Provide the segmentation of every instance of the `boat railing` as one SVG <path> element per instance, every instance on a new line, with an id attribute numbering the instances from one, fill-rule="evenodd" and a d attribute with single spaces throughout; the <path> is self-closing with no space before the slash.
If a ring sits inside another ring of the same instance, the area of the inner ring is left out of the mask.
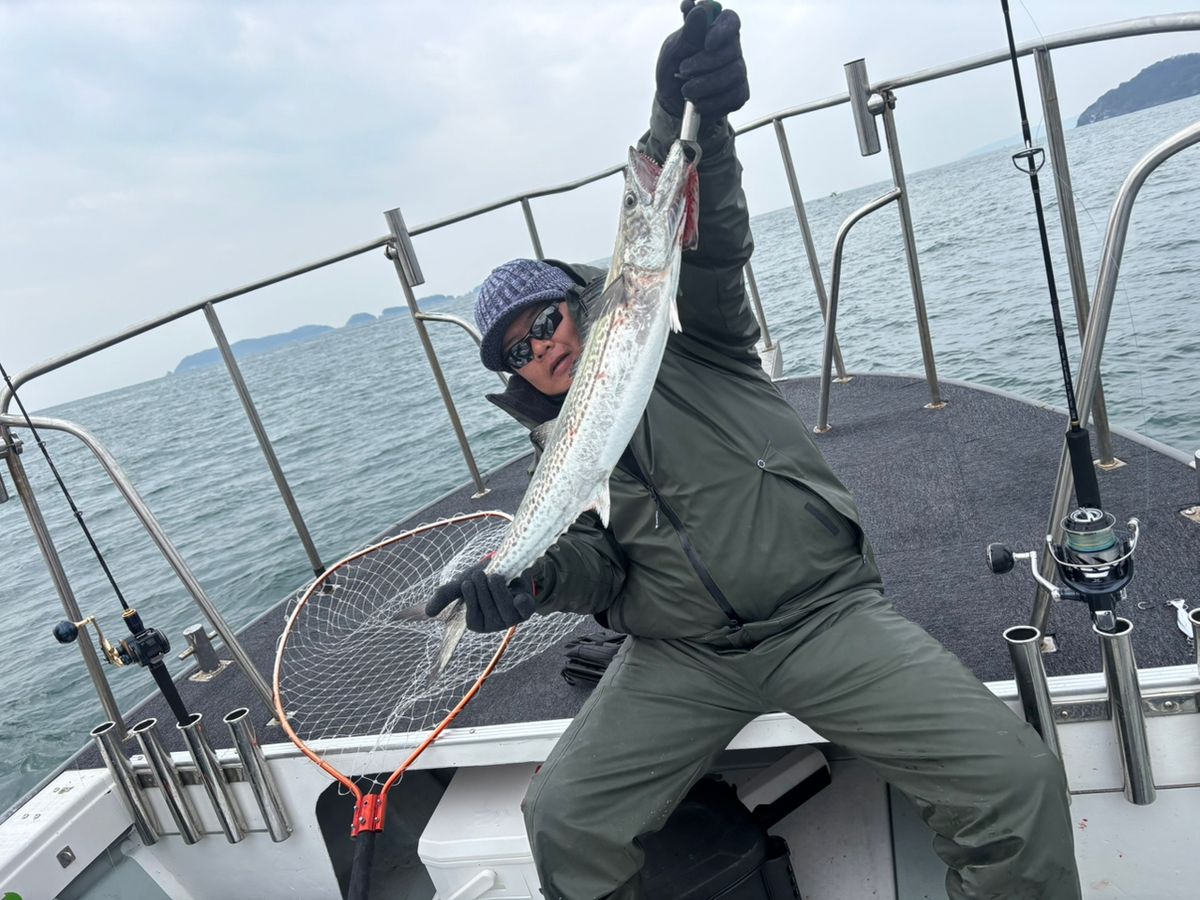
<path id="1" fill-rule="evenodd" d="M 216 314 L 218 304 L 382 248 L 393 261 L 413 319 L 478 494 L 487 490 L 425 326 L 430 322 L 453 323 L 478 340 L 470 324 L 458 318 L 422 312 L 413 290 L 424 282 L 411 239 L 517 203 L 522 207 L 534 255 L 544 257 L 531 200 L 572 191 L 621 172 L 620 164 L 570 182 L 521 193 L 407 229 L 398 208 L 385 213 L 389 233 L 333 255 L 186 305 L 16 374 L 15 387 L 202 310 L 314 572 L 320 573 L 324 567 Z M 869 97 L 878 97 L 871 112 L 882 117 L 898 206 L 926 378 L 934 410 L 942 405 L 894 114 L 897 90 L 1008 61 L 1007 49 L 869 84 L 864 68 L 846 92 L 775 113 L 741 126 L 736 133 L 744 135 L 769 125 L 775 133 L 819 306 L 824 317 L 829 302 L 784 126 L 786 120 L 845 103 L 870 105 Z M 1087 321 L 1087 292 L 1049 51 L 1101 41 L 1159 33 L 1200 30 L 1200 12 L 1147 17 L 1063 33 L 1017 47 L 1018 55 L 1035 55 L 1065 238 L 1072 288 L 1082 328 Z M 267 690 L 253 667 L 241 660 L 240 648 L 131 484 L 102 445 L 78 426 L 59 420 L 35 420 L 43 427 L 61 430 L 82 440 L 99 459 L 112 461 L 104 467 L 163 555 L 169 559 L 195 602 L 205 611 L 261 695 Z M 75 621 L 82 618 L 61 562 L 24 470 L 13 429 L 25 427 L 23 418 L 10 414 L 13 392 L 0 386 L 0 453 L 5 459 L 66 613 Z M 1109 443 L 1098 374 L 1100 331 L 1093 359 L 1080 391 L 1100 435 L 1103 463 L 1112 458 L 1102 450 Z M 771 341 L 753 273 L 748 265 L 746 274 L 755 313 L 764 329 L 764 361 L 768 370 L 778 376 L 782 351 Z M 110 719 L 122 721 L 95 654 L 81 642 L 81 651 Z M 840 377 L 846 374 L 834 334 L 834 356 Z M 1114 279 L 1120 248 L 1113 259 L 1106 255 Z"/>

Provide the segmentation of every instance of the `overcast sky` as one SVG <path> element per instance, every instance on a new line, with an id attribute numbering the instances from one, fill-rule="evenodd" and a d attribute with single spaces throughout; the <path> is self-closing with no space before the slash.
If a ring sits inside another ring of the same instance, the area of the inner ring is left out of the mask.
<path id="1" fill-rule="evenodd" d="M 384 235 L 383 210 L 399 206 L 411 227 L 529 189 L 567 181 L 617 163 L 647 122 L 657 48 L 680 19 L 675 0 L 332 3 L 18 2 L 0 0 L 0 362 L 13 374 L 159 314 Z M 738 5 L 753 94 L 734 125 L 845 90 L 843 63 L 863 56 L 875 81 L 1001 48 L 1005 40 L 999 0 L 793 2 L 755 0 Z M 1010 71 L 997 67 L 901 92 L 896 114 L 905 165 L 912 172 L 949 161 L 1019 132 Z M 231 341 L 313 324 L 342 325 L 351 314 L 404 304 L 392 265 L 378 253 L 218 307 Z M 35 408 L 162 375 L 187 354 L 213 346 L 203 316 L 197 315 L 28 385 L 25 402 Z M 417 293 L 462 293 L 477 285 L 495 263 L 531 251 L 519 208 L 415 240 L 427 282 Z M 810 198 L 888 177 L 885 157 L 860 158 L 848 107 L 841 105 L 787 125 L 802 190 Z M 1200 37 L 1190 32 L 1057 51 L 1054 58 L 1063 113 L 1072 118 L 1102 93 L 1160 58 L 1197 49 Z M 614 177 L 574 195 L 534 201 L 546 255 L 586 261 L 611 250 L 619 182 Z M 1174 11 L 1161 0 L 1013 0 L 1017 42 L 1091 25 Z M 752 214 L 790 203 L 773 134 L 761 128 L 740 142 Z M 1036 76 L 1026 63 L 1026 89 L 1037 121 Z"/>

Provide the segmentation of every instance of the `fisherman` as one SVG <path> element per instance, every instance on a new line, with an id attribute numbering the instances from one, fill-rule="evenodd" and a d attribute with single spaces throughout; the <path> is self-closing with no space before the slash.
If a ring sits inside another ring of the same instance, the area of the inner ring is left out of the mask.
<path id="1" fill-rule="evenodd" d="M 656 831 L 742 727 L 760 714 L 783 710 L 863 760 L 912 800 L 935 833 L 934 848 L 949 867 L 945 886 L 950 898 L 1077 898 L 1079 893 L 1064 771 L 1035 732 L 986 689 L 958 659 L 888 602 L 855 503 L 814 445 L 808 429 L 762 370 L 756 350 L 759 329 L 744 293 L 743 271 L 753 248 L 728 115 L 750 97 L 736 13 L 726 8 L 708 25 L 706 5 L 684 0 L 684 26 L 665 40 L 657 60 L 655 103 L 640 149 L 661 161 L 680 131 L 685 97 L 701 116 L 699 245 L 683 255 L 679 285 L 680 333 L 671 334 L 645 414 L 610 480 L 611 510 L 608 528 L 588 511 L 520 578 L 510 583 L 475 566 L 440 588 L 426 610 L 432 616 L 461 596 L 474 631 L 500 631 L 537 613 L 564 610 L 596 616 L 606 626 L 631 636 L 535 777 L 522 806 L 544 896 L 558 900 L 640 897 L 638 835 Z M 556 417 L 583 346 L 587 308 L 604 276 L 588 266 L 520 259 L 498 266 L 481 287 L 475 309 L 484 366 L 512 374 L 497 403 L 530 428 Z"/>

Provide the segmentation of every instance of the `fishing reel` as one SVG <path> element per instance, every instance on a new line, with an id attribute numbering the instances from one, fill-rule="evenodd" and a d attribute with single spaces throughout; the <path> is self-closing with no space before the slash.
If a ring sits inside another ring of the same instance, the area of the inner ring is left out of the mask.
<path id="1" fill-rule="evenodd" d="M 136 610 L 127 608 L 122 615 L 131 633 L 131 637 L 118 641 L 115 645 L 106 638 L 94 616 L 90 616 L 78 622 L 67 620 L 60 621 L 52 631 L 57 642 L 64 644 L 73 643 L 78 637 L 80 629 L 90 625 L 95 629 L 99 646 L 103 655 L 110 664 L 118 667 L 135 664 L 145 667 L 156 666 L 170 650 L 169 638 L 161 631 L 153 628 L 146 628 Z"/>
<path id="2" fill-rule="evenodd" d="M 1016 560 L 1028 560 L 1035 580 L 1050 592 L 1054 600 L 1068 599 L 1088 603 L 1095 626 L 1101 631 L 1112 632 L 1116 627 L 1115 605 L 1125 596 L 1125 589 L 1133 577 L 1133 559 L 1140 532 L 1140 522 L 1132 517 L 1126 524 L 1126 531 L 1118 530 L 1114 516 L 1097 508 L 1079 507 L 1062 519 L 1063 542 L 1056 544 L 1048 534 L 1045 545 L 1065 586 L 1060 587 L 1045 579 L 1039 571 L 1036 552 L 1014 553 L 1002 545 L 994 543 L 987 546 L 987 565 L 994 574 L 1002 574 L 1012 570 Z"/>

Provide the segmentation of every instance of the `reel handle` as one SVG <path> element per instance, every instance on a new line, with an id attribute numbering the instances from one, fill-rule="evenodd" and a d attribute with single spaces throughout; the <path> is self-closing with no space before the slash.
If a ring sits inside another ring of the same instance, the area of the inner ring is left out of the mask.
<path id="1" fill-rule="evenodd" d="M 1004 574 L 1014 569 L 1015 557 L 1011 550 L 1002 544 L 992 543 L 986 547 L 986 560 L 989 570 L 994 574 Z"/>

